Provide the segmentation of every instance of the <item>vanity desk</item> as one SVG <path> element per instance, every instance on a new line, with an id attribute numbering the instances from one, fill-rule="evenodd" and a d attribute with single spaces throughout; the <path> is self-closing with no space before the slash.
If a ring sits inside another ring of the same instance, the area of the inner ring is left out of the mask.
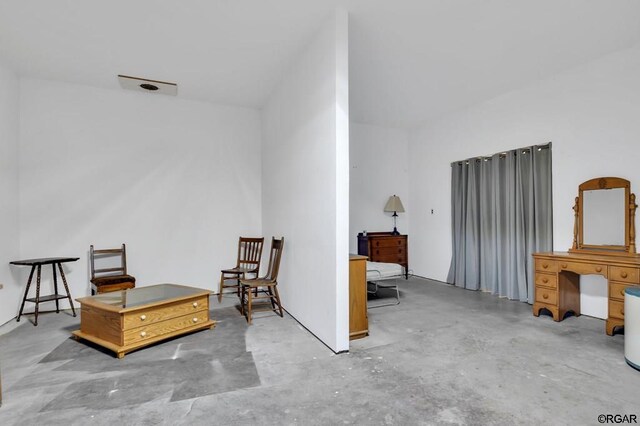
<path id="1" fill-rule="evenodd" d="M 608 313 L 606 321 L 606 334 L 612 335 L 616 327 L 624 326 L 624 296 L 626 287 L 640 287 L 640 256 L 636 254 L 635 237 L 635 195 L 630 192 L 630 184 L 628 180 L 614 177 L 603 177 L 589 180 L 579 185 L 579 194 L 574 203 L 574 230 L 573 245 L 568 252 L 533 253 L 535 271 L 534 280 L 535 294 L 533 308 L 533 315 L 538 317 L 542 308 L 550 311 L 555 321 L 562 321 L 568 312 L 573 312 L 576 316 L 580 316 L 580 275 L 597 274 L 607 279 L 608 293 Z"/>
<path id="2" fill-rule="evenodd" d="M 540 310 L 545 308 L 551 312 L 555 321 L 561 321 L 568 312 L 573 312 L 576 316 L 580 316 L 580 275 L 597 274 L 608 279 L 608 317 L 606 321 L 606 333 L 612 336 L 615 327 L 624 325 L 624 292 L 627 287 L 640 287 L 640 256 L 618 256 L 564 252 L 550 252 L 533 254 L 535 265 L 535 301 L 533 305 L 533 314 L 539 317 Z"/>

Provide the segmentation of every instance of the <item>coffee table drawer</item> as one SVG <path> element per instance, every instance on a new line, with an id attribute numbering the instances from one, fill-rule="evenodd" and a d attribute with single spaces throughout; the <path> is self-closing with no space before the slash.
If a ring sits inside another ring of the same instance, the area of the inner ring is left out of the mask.
<path id="1" fill-rule="evenodd" d="M 154 338 L 159 336 L 168 335 L 175 332 L 179 332 L 191 327 L 208 321 L 210 313 L 206 310 L 202 310 L 197 312 L 170 319 L 141 327 L 124 331 L 124 344 L 126 345 Z"/>
<path id="2" fill-rule="evenodd" d="M 187 301 L 183 301 L 160 307 L 151 307 L 133 312 L 124 313 L 123 329 L 127 330 L 156 323 L 203 310 L 208 310 L 208 296 L 203 296 Z"/>

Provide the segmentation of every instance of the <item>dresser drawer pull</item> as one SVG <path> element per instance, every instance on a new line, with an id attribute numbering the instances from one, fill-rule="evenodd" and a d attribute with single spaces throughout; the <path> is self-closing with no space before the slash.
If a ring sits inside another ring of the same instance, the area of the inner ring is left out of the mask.
<path id="1" fill-rule="evenodd" d="M 545 264 L 542 264 L 543 269 L 547 269 L 549 265 L 547 263 L 543 263 Z"/>
<path id="2" fill-rule="evenodd" d="M 543 293 L 543 299 L 545 299 L 545 300 L 549 298 L 549 295 L 547 293 Z"/>
<path id="3" fill-rule="evenodd" d="M 624 315 L 624 309 L 620 309 L 620 314 L 623 315 Z"/>
<path id="4" fill-rule="evenodd" d="M 625 289 L 622 289 L 620 292 L 620 293 L 623 297 L 625 294 Z"/>
<path id="5" fill-rule="evenodd" d="M 146 314 L 145 316 L 144 314 L 140 316 L 140 320 L 142 321 L 146 320 Z"/>
<path id="6" fill-rule="evenodd" d="M 623 278 L 627 278 L 628 275 L 626 271 L 621 271 L 620 276 Z"/>
<path id="7" fill-rule="evenodd" d="M 548 281 L 548 277 L 547 279 L 546 277 L 542 279 L 543 284 L 544 283 L 548 283 L 549 279 Z"/>
<path id="8" fill-rule="evenodd" d="M 562 268 L 566 268 L 567 266 L 567 264 L 562 264 L 561 266 Z"/>
<path id="9" fill-rule="evenodd" d="M 193 302 L 192 306 L 195 308 L 199 307 L 198 306 L 198 303 L 197 302 Z"/>
<path id="10" fill-rule="evenodd" d="M 141 337 L 145 337 L 146 336 L 146 332 L 144 331 L 143 330 L 140 334 Z"/>
<path id="11" fill-rule="evenodd" d="M 602 271 L 602 267 L 598 266 L 595 268 L 596 272 L 600 272 Z"/>
<path id="12" fill-rule="evenodd" d="M 195 323 L 199 322 L 198 321 L 198 318 L 196 317 L 195 317 L 191 320 Z"/>

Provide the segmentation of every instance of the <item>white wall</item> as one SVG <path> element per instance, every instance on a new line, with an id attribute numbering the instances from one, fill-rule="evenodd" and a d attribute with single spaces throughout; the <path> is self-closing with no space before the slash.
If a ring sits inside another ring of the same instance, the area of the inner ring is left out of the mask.
<path id="1" fill-rule="evenodd" d="M 395 194 L 400 197 L 406 212 L 398 214 L 397 225 L 399 232 L 404 234 L 408 233 L 411 206 L 409 201 L 408 146 L 408 134 L 407 130 L 365 124 L 351 123 L 350 132 L 350 225 L 349 245 L 351 253 L 357 253 L 357 234 L 364 230 L 376 232 L 389 232 L 393 230 L 392 213 L 383 212 L 384 207 L 390 196 Z"/>
<path id="2" fill-rule="evenodd" d="M 292 315 L 333 350 L 338 351 L 348 350 L 348 261 L 349 155 L 347 17 L 345 12 L 339 12 L 326 23 L 294 61 L 269 99 L 263 111 L 263 227 L 265 236 L 285 236 L 285 247 L 279 280 L 279 286 L 283 305 Z"/>
<path id="3" fill-rule="evenodd" d="M 633 192 L 640 193 L 640 172 L 638 150 L 640 138 L 640 49 L 636 47 L 618 52 L 471 108 L 448 115 L 424 126 L 410 136 L 410 195 L 412 207 L 410 258 L 417 274 L 445 281 L 451 256 L 450 183 L 450 163 L 457 160 L 494 153 L 503 150 L 553 141 L 554 250 L 565 251 L 571 246 L 573 234 L 573 201 L 580 183 L 597 176 L 619 176 L 630 180 Z M 606 287 L 600 277 L 584 276 L 582 280 L 582 310 L 584 314 L 602 317 L 606 314 Z M 436 210 L 434 215 L 427 214 L 431 209 Z"/>
<path id="4" fill-rule="evenodd" d="M 21 80 L 20 209 L 21 257 L 80 256 L 79 262 L 66 264 L 72 295 L 78 297 L 89 294 L 87 251 L 90 244 L 100 247 L 116 247 L 125 242 L 127 246 L 129 272 L 136 277 L 138 286 L 169 282 L 217 290 L 220 269 L 235 264 L 238 236 L 261 235 L 261 125 L 259 111 L 221 106 L 161 95 L 100 89 L 83 86 L 27 79 Z M 49 279 L 51 270 L 47 266 L 42 273 Z"/>
<path id="5" fill-rule="evenodd" d="M 21 297 L 22 284 L 16 278 L 18 273 L 14 268 L 9 266 L 9 262 L 19 258 L 19 252 L 18 177 L 19 113 L 19 81 L 16 75 L 9 69 L 0 64 L 0 197 L 1 201 L 0 206 L 0 282 L 4 286 L 0 291 L 0 325 L 6 322 L 17 314 Z"/>

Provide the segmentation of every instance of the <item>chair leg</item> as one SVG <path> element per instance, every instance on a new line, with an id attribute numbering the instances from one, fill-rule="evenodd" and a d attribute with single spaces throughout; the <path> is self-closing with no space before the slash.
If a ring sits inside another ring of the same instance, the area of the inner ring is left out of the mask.
<path id="1" fill-rule="evenodd" d="M 240 311 L 243 316 L 245 315 L 245 310 L 244 306 L 245 300 L 245 286 L 241 286 L 240 303 L 241 303 L 240 307 Z"/>
<path id="2" fill-rule="evenodd" d="M 222 273 L 221 276 L 219 286 L 218 301 L 220 304 L 222 300 L 222 296 L 224 285 L 224 273 Z"/>
<path id="3" fill-rule="evenodd" d="M 252 322 L 252 292 L 250 288 L 247 292 L 247 321 L 250 326 Z"/>
<path id="4" fill-rule="evenodd" d="M 272 305 L 272 308 L 275 312 L 276 308 L 276 305 L 274 301 L 275 296 L 274 295 L 273 290 L 271 286 L 268 286 L 267 288 L 267 292 L 270 298 L 271 299 L 269 299 Z"/>
<path id="5" fill-rule="evenodd" d="M 280 300 L 279 293 L 276 285 L 275 287 L 274 285 L 273 290 L 275 293 L 276 298 L 279 310 L 279 314 L 282 318 L 283 316 L 283 311 Z"/>

